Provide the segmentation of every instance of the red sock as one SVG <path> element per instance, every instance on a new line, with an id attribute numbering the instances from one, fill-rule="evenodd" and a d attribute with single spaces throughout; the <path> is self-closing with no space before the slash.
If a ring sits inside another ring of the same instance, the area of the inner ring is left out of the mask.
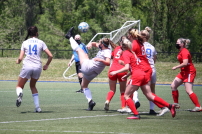
<path id="1" fill-rule="evenodd" d="M 160 108 L 166 107 L 161 104 L 157 102 L 155 102 L 155 105 L 159 107 Z M 152 93 L 156 98 L 157 95 L 153 93 Z"/>
<path id="2" fill-rule="evenodd" d="M 124 93 L 121 93 L 120 99 L 121 101 L 121 106 L 122 108 L 126 107 L 126 101 L 124 97 Z"/>
<path id="3" fill-rule="evenodd" d="M 156 105 L 159 104 L 164 107 L 169 107 L 170 105 L 170 104 L 161 98 L 155 95 L 153 103 L 154 102 Z"/>
<path id="4" fill-rule="evenodd" d="M 130 98 L 126 100 L 126 102 L 129 107 L 133 113 L 134 115 L 138 115 L 139 114 L 137 110 L 136 109 L 135 105 L 132 99 Z"/>
<path id="5" fill-rule="evenodd" d="M 107 100 L 110 102 L 113 96 L 114 96 L 114 92 L 113 91 L 109 91 L 107 95 L 106 101 Z"/>
<path id="6" fill-rule="evenodd" d="M 179 94 L 178 90 L 174 90 L 176 91 L 172 91 L 172 95 L 173 97 L 174 103 L 178 103 Z"/>
<path id="7" fill-rule="evenodd" d="M 200 107 L 200 103 L 199 103 L 197 95 L 194 93 L 193 93 L 189 95 L 190 98 L 195 105 L 196 107 Z"/>

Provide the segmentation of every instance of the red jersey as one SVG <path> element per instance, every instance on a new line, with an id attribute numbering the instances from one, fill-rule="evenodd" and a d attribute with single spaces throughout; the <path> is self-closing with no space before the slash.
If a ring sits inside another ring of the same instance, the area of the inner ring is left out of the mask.
<path id="1" fill-rule="evenodd" d="M 139 66 L 138 64 L 137 66 L 137 60 L 134 55 L 134 54 L 127 50 L 123 51 L 121 58 L 122 60 L 123 58 L 124 64 L 129 64 L 130 66 L 130 70 L 132 74 L 136 71 L 138 70 L 142 70 L 141 69 Z"/>
<path id="2" fill-rule="evenodd" d="M 139 59 L 140 60 L 139 63 L 141 68 L 145 71 L 149 70 L 150 69 L 151 69 L 150 65 L 146 56 L 146 54 L 145 50 L 144 45 L 137 40 L 133 40 L 132 45 L 132 49 L 135 53 Z"/>
<path id="3" fill-rule="evenodd" d="M 123 65 L 120 65 L 118 61 L 119 61 L 122 53 L 122 50 L 120 46 L 117 46 L 114 50 L 111 55 L 112 55 L 113 59 L 112 64 L 110 66 L 109 72 L 118 70 L 124 67 Z"/>
<path id="4" fill-rule="evenodd" d="M 181 71 L 184 72 L 195 72 L 196 70 L 192 62 L 192 58 L 189 52 L 186 48 L 184 48 L 178 53 L 177 58 L 180 63 L 180 64 L 184 62 L 183 61 L 184 59 L 188 59 L 188 65 L 184 67 L 181 68 Z"/>

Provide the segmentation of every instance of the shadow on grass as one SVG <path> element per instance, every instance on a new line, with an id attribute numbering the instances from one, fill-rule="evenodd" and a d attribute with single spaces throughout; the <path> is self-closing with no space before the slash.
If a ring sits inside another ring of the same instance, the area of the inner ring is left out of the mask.
<path id="1" fill-rule="evenodd" d="M 43 111 L 37 114 L 48 113 L 53 113 L 55 111 Z M 27 111 L 25 112 L 21 112 L 22 114 L 31 113 L 36 113 L 38 112 L 31 111 Z"/>

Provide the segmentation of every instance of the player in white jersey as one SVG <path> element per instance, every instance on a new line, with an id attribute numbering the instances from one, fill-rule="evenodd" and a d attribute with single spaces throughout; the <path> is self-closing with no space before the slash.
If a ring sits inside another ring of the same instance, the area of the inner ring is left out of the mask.
<path id="1" fill-rule="evenodd" d="M 20 64 L 21 62 L 23 60 L 23 67 L 22 68 L 19 76 L 18 81 L 16 88 L 16 92 L 18 97 L 16 101 L 16 106 L 18 107 L 21 105 L 23 93 L 23 88 L 29 78 L 30 80 L 30 87 L 32 94 L 35 106 L 35 112 L 41 112 L 41 107 L 40 109 L 38 93 L 36 86 L 36 83 L 40 76 L 42 69 L 42 64 L 40 59 L 42 51 L 43 51 L 48 55 L 48 59 L 46 63 L 43 67 L 43 70 L 47 70 L 49 65 L 52 60 L 52 56 L 53 57 L 51 53 L 44 42 L 36 37 L 38 37 L 38 30 L 36 26 L 32 26 L 28 28 L 28 32 L 27 36 L 22 44 L 20 53 L 19 58 L 16 60 L 16 64 Z M 25 54 L 26 56 L 26 57 L 23 59 L 24 56 Z M 27 38 L 30 37 L 29 39 Z"/>
<path id="2" fill-rule="evenodd" d="M 88 87 L 89 83 L 99 74 L 100 74 L 105 67 L 110 65 L 111 53 L 111 49 L 110 51 L 109 46 L 110 44 L 112 48 L 115 48 L 116 45 L 113 42 L 106 38 L 101 39 L 99 42 L 100 43 L 92 42 L 87 45 L 88 50 L 89 49 L 93 46 L 94 47 L 100 48 L 100 49 L 95 57 L 91 59 L 89 59 L 88 55 L 86 55 L 84 51 L 79 47 L 77 42 L 73 39 L 72 35 L 73 27 L 67 32 L 68 33 L 64 36 L 71 41 L 70 42 L 72 49 L 78 53 L 80 61 L 81 67 L 81 71 L 83 74 L 82 82 L 81 86 L 84 92 L 84 94 L 86 98 L 88 101 L 88 109 L 86 110 L 90 111 L 94 109 L 93 108 L 96 104 L 92 99 L 92 97 L 90 89 Z"/>

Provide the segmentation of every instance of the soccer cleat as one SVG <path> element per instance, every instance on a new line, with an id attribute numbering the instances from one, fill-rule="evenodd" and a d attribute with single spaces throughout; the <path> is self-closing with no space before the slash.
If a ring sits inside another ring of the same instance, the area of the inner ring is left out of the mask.
<path id="1" fill-rule="evenodd" d="M 202 111 L 202 107 L 196 107 L 193 109 L 189 111 L 191 112 L 198 112 Z"/>
<path id="2" fill-rule="evenodd" d="M 71 27 L 65 36 L 65 38 L 70 39 L 70 37 L 74 36 L 72 35 L 73 33 L 72 34 L 74 27 Z"/>
<path id="3" fill-rule="evenodd" d="M 106 100 L 104 110 L 107 111 L 109 111 L 109 102 L 107 101 Z"/>
<path id="4" fill-rule="evenodd" d="M 82 89 L 78 90 L 75 92 L 80 93 L 84 93 Z"/>
<path id="5" fill-rule="evenodd" d="M 23 93 L 20 93 L 16 101 L 16 106 L 19 107 L 20 106 L 22 101 Z"/>
<path id="6" fill-rule="evenodd" d="M 173 103 L 175 106 L 175 108 L 179 109 L 180 107 L 179 103 Z"/>
<path id="7" fill-rule="evenodd" d="M 97 104 L 92 100 L 89 102 L 89 106 L 87 110 L 88 111 L 92 111 L 94 106 Z"/>
<path id="8" fill-rule="evenodd" d="M 123 108 L 118 112 L 123 113 L 131 113 L 131 109 L 127 107 Z"/>
<path id="9" fill-rule="evenodd" d="M 37 113 L 41 113 L 42 111 L 40 107 L 36 107 L 38 108 L 35 108 L 35 112 Z"/>
<path id="10" fill-rule="evenodd" d="M 175 104 L 171 104 L 170 111 L 171 112 L 173 119 L 175 117 L 176 113 L 175 109 L 175 107 L 176 109 Z"/>
<path id="11" fill-rule="evenodd" d="M 127 117 L 127 119 L 140 119 L 140 115 L 134 115 L 130 117 Z"/>
<path id="12" fill-rule="evenodd" d="M 169 110 L 167 107 L 163 107 L 160 111 L 158 115 L 157 113 L 157 116 L 161 116 L 170 111 Z"/>
<path id="13" fill-rule="evenodd" d="M 121 112 L 123 108 L 119 109 L 116 111 Z"/>
<path id="14" fill-rule="evenodd" d="M 140 103 L 138 102 L 137 103 L 136 101 L 135 106 L 137 110 L 140 106 Z"/>
<path id="15" fill-rule="evenodd" d="M 157 114 L 154 110 L 150 109 L 149 114 L 152 115 L 156 115 Z"/>

